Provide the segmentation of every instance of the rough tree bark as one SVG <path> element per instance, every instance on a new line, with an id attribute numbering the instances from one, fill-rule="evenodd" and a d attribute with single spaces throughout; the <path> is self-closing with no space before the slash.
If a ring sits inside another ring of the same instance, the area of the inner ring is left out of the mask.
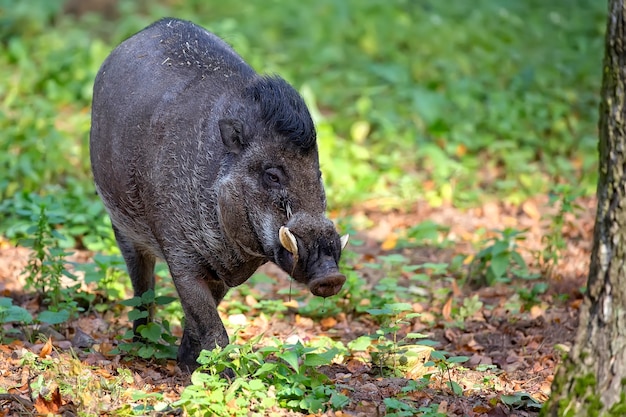
<path id="1" fill-rule="evenodd" d="M 552 396 L 541 412 L 542 416 L 626 416 L 626 19 L 626 0 L 609 0 L 609 10 L 606 36 L 599 124 L 599 178 L 597 191 L 598 205 L 595 224 L 594 239 L 587 289 L 581 309 L 579 329 L 572 351 L 559 367 L 552 385 Z"/>

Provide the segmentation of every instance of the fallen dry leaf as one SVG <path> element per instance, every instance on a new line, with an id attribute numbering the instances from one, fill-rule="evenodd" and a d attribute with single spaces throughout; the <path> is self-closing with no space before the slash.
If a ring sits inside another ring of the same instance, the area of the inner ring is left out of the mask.
<path id="1" fill-rule="evenodd" d="M 53 389 L 52 395 L 49 401 L 40 394 L 36 400 L 34 404 L 36 409 L 39 414 L 58 414 L 59 409 L 62 405 L 62 400 L 60 392 L 58 385 L 54 391 Z"/>
<path id="2" fill-rule="evenodd" d="M 39 354 L 39 358 L 44 358 L 49 355 L 52 351 L 53 346 L 52 341 L 52 337 L 49 337 L 48 339 L 42 348 Z"/>
<path id="3" fill-rule="evenodd" d="M 526 200 L 522 205 L 522 209 L 524 213 L 534 220 L 540 220 L 541 216 L 541 214 L 535 202 L 531 200 Z"/>
<path id="4" fill-rule="evenodd" d="M 533 305 L 530 309 L 530 315 L 532 319 L 535 319 L 544 315 L 545 311 L 544 309 L 537 305 Z"/>
<path id="5" fill-rule="evenodd" d="M 327 329 L 335 327 L 337 324 L 337 320 L 333 317 L 324 317 L 320 322 L 321 325 L 323 329 Z"/>
<path id="6" fill-rule="evenodd" d="M 442 311 L 442 316 L 444 320 L 448 321 L 452 321 L 451 313 L 452 309 L 452 307 L 453 297 L 449 297 L 444 305 L 443 304 Z"/>
<path id="7" fill-rule="evenodd" d="M 455 297 L 459 297 L 463 295 L 462 291 L 461 290 L 458 285 L 456 280 L 452 280 L 451 283 L 452 291 L 452 295 Z"/>
<path id="8" fill-rule="evenodd" d="M 393 249 L 397 246 L 398 237 L 396 234 L 392 233 L 387 236 L 387 237 L 383 242 L 381 245 L 381 249 L 385 251 L 388 251 Z"/>

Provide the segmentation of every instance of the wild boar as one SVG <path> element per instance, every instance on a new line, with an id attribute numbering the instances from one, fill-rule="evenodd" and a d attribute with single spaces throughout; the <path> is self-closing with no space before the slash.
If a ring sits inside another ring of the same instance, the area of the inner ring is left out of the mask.
<path id="1" fill-rule="evenodd" d="M 328 297 L 338 293 L 346 280 L 337 267 L 347 235 L 340 239 L 332 222 L 325 216 L 326 200 L 320 172 L 314 124 L 305 103 L 296 90 L 280 77 L 257 74 L 236 52 L 217 36 L 190 22 L 167 17 L 151 25 L 120 44 L 103 63 L 95 79 L 90 137 L 90 156 L 96 188 L 111 218 L 116 239 L 127 265 L 135 296 L 155 287 L 154 268 L 156 259 L 163 259 L 167 263 L 185 313 L 185 326 L 178 353 L 180 368 L 192 371 L 198 366 L 196 360 L 201 350 L 227 345 L 230 339 L 216 310 L 228 289 L 244 283 L 259 266 L 269 261 L 275 262 L 297 281 L 306 284 L 314 295 Z M 150 319 L 141 319 L 134 322 L 134 331 Z"/>

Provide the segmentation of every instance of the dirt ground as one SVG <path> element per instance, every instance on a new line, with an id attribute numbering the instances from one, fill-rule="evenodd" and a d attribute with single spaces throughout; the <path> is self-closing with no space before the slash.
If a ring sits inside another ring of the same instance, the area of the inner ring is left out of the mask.
<path id="1" fill-rule="evenodd" d="M 433 294 L 438 289 L 447 289 L 446 296 L 413 303 L 413 310 L 422 314 L 400 332 L 420 332 L 439 343 L 436 349 L 470 357 L 467 362 L 445 374 L 437 373 L 426 388 L 412 391 L 402 397 L 418 408 L 436 404 L 441 415 L 458 416 L 537 416 L 539 407 L 550 395 L 550 386 L 559 357 L 570 347 L 576 333 L 578 312 L 582 297 L 580 290 L 585 285 L 592 242 L 595 199 L 578 200 L 581 207 L 575 215 L 567 213 L 561 233 L 567 245 L 560 255 L 559 265 L 541 279 L 550 286 L 530 307 L 519 300 L 519 288 L 530 288 L 536 281 L 477 288 L 450 279 L 433 282 Z M 352 216 L 352 223 L 361 227 L 355 240 L 361 240 L 364 244 L 351 248 L 357 252 L 355 268 L 372 287 L 381 276 L 379 272 L 368 269 L 367 263 L 389 253 L 400 253 L 413 263 L 448 262 L 457 254 L 475 254 L 483 240 L 506 227 L 528 231 L 520 249 L 533 272 L 541 272 L 542 268 L 535 254 L 544 247 L 545 237 L 553 232 L 550 221 L 556 210 L 547 206 L 547 199 L 535 199 L 522 204 L 488 203 L 480 208 L 461 210 L 450 207 L 433 208 L 417 205 L 406 211 L 380 212 L 374 204 L 346 213 L 332 213 L 336 216 Z M 160 392 L 168 400 L 175 400 L 189 381 L 172 362 L 154 363 L 138 360 L 127 362 L 124 357 L 106 355 L 107 351 L 130 326 L 122 312 L 113 308 L 102 313 L 91 312 L 68 326 L 63 333 L 53 332 L 53 355 L 73 357 L 100 375 L 114 375 L 120 367 L 129 368 L 134 378 L 128 385 L 152 392 Z M 384 398 L 398 397 L 410 378 L 389 376 L 368 362 L 354 358 L 345 358 L 342 362 L 322 369 L 352 401 L 344 410 L 326 412 L 330 416 L 381 416 L 386 414 Z M 323 335 L 347 342 L 370 332 L 378 324 L 366 314 L 345 314 L 317 321 L 299 315 L 297 309 L 290 309 L 279 319 L 264 316 L 225 317 L 245 324 L 241 339 L 261 333 L 285 340 L 314 338 Z M 0 387 L 8 394 L 0 394 L 0 416 L 30 413 L 43 407 L 29 394 L 34 370 L 24 367 L 20 359 L 26 350 L 41 354 L 46 344 L 18 340 L 8 344 L 0 344 Z M 28 259 L 28 250 L 0 241 L 0 296 L 10 297 L 27 309 L 37 309 L 32 297 L 22 293 L 23 279 L 20 275 Z M 424 246 L 401 249 L 398 243 L 405 230 L 428 219 L 449 229 L 443 235 L 452 243 L 444 248 Z M 254 287 L 268 298 L 285 298 L 286 276 L 275 267 L 267 266 L 264 273 L 277 279 L 275 284 Z M 459 323 L 451 312 L 476 295 L 483 305 Z M 81 409 L 69 399 L 59 398 L 56 413 L 74 416 Z M 453 393 L 445 383 L 454 380 L 464 390 L 461 395 Z M 78 349 L 84 337 L 91 341 L 89 349 Z M 83 252 L 76 255 L 78 261 L 88 259 L 91 254 Z M 277 415 L 301 415 L 280 409 Z M 517 394 L 517 401 L 509 401 L 509 397 Z"/>

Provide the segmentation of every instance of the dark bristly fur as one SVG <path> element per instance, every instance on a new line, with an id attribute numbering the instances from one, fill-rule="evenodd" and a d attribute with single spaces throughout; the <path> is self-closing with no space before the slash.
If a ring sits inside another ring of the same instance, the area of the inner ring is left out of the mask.
<path id="1" fill-rule="evenodd" d="M 244 97 L 249 98 L 258 103 L 260 107 L 262 120 L 269 126 L 273 127 L 277 133 L 284 136 L 305 151 L 314 147 L 316 143 L 316 137 L 315 128 L 309 112 L 301 96 L 283 79 L 277 76 L 263 76 L 255 79 L 244 91 Z"/>
<path id="2" fill-rule="evenodd" d="M 260 76 L 220 38 L 189 22 L 168 18 L 157 22 L 125 41 L 113 51 L 100 68 L 94 86 L 90 140 L 90 154 L 96 187 L 108 211 L 137 296 L 154 287 L 154 267 L 157 257 L 167 262 L 185 314 L 185 327 L 178 354 L 182 369 L 192 370 L 197 367 L 196 359 L 201 350 L 228 345 L 229 339 L 216 308 L 229 288 L 242 284 L 265 262 L 273 261 L 299 281 L 307 285 L 313 294 L 326 297 L 337 293 L 346 279 L 338 270 L 340 240 L 331 221 L 325 217 L 325 197 L 320 175 L 314 125 L 303 100 L 289 84 L 277 76 Z M 279 229 L 285 225 L 297 240 L 297 259 L 280 244 Z M 134 329 L 148 322 L 148 318 L 135 321 Z"/>

